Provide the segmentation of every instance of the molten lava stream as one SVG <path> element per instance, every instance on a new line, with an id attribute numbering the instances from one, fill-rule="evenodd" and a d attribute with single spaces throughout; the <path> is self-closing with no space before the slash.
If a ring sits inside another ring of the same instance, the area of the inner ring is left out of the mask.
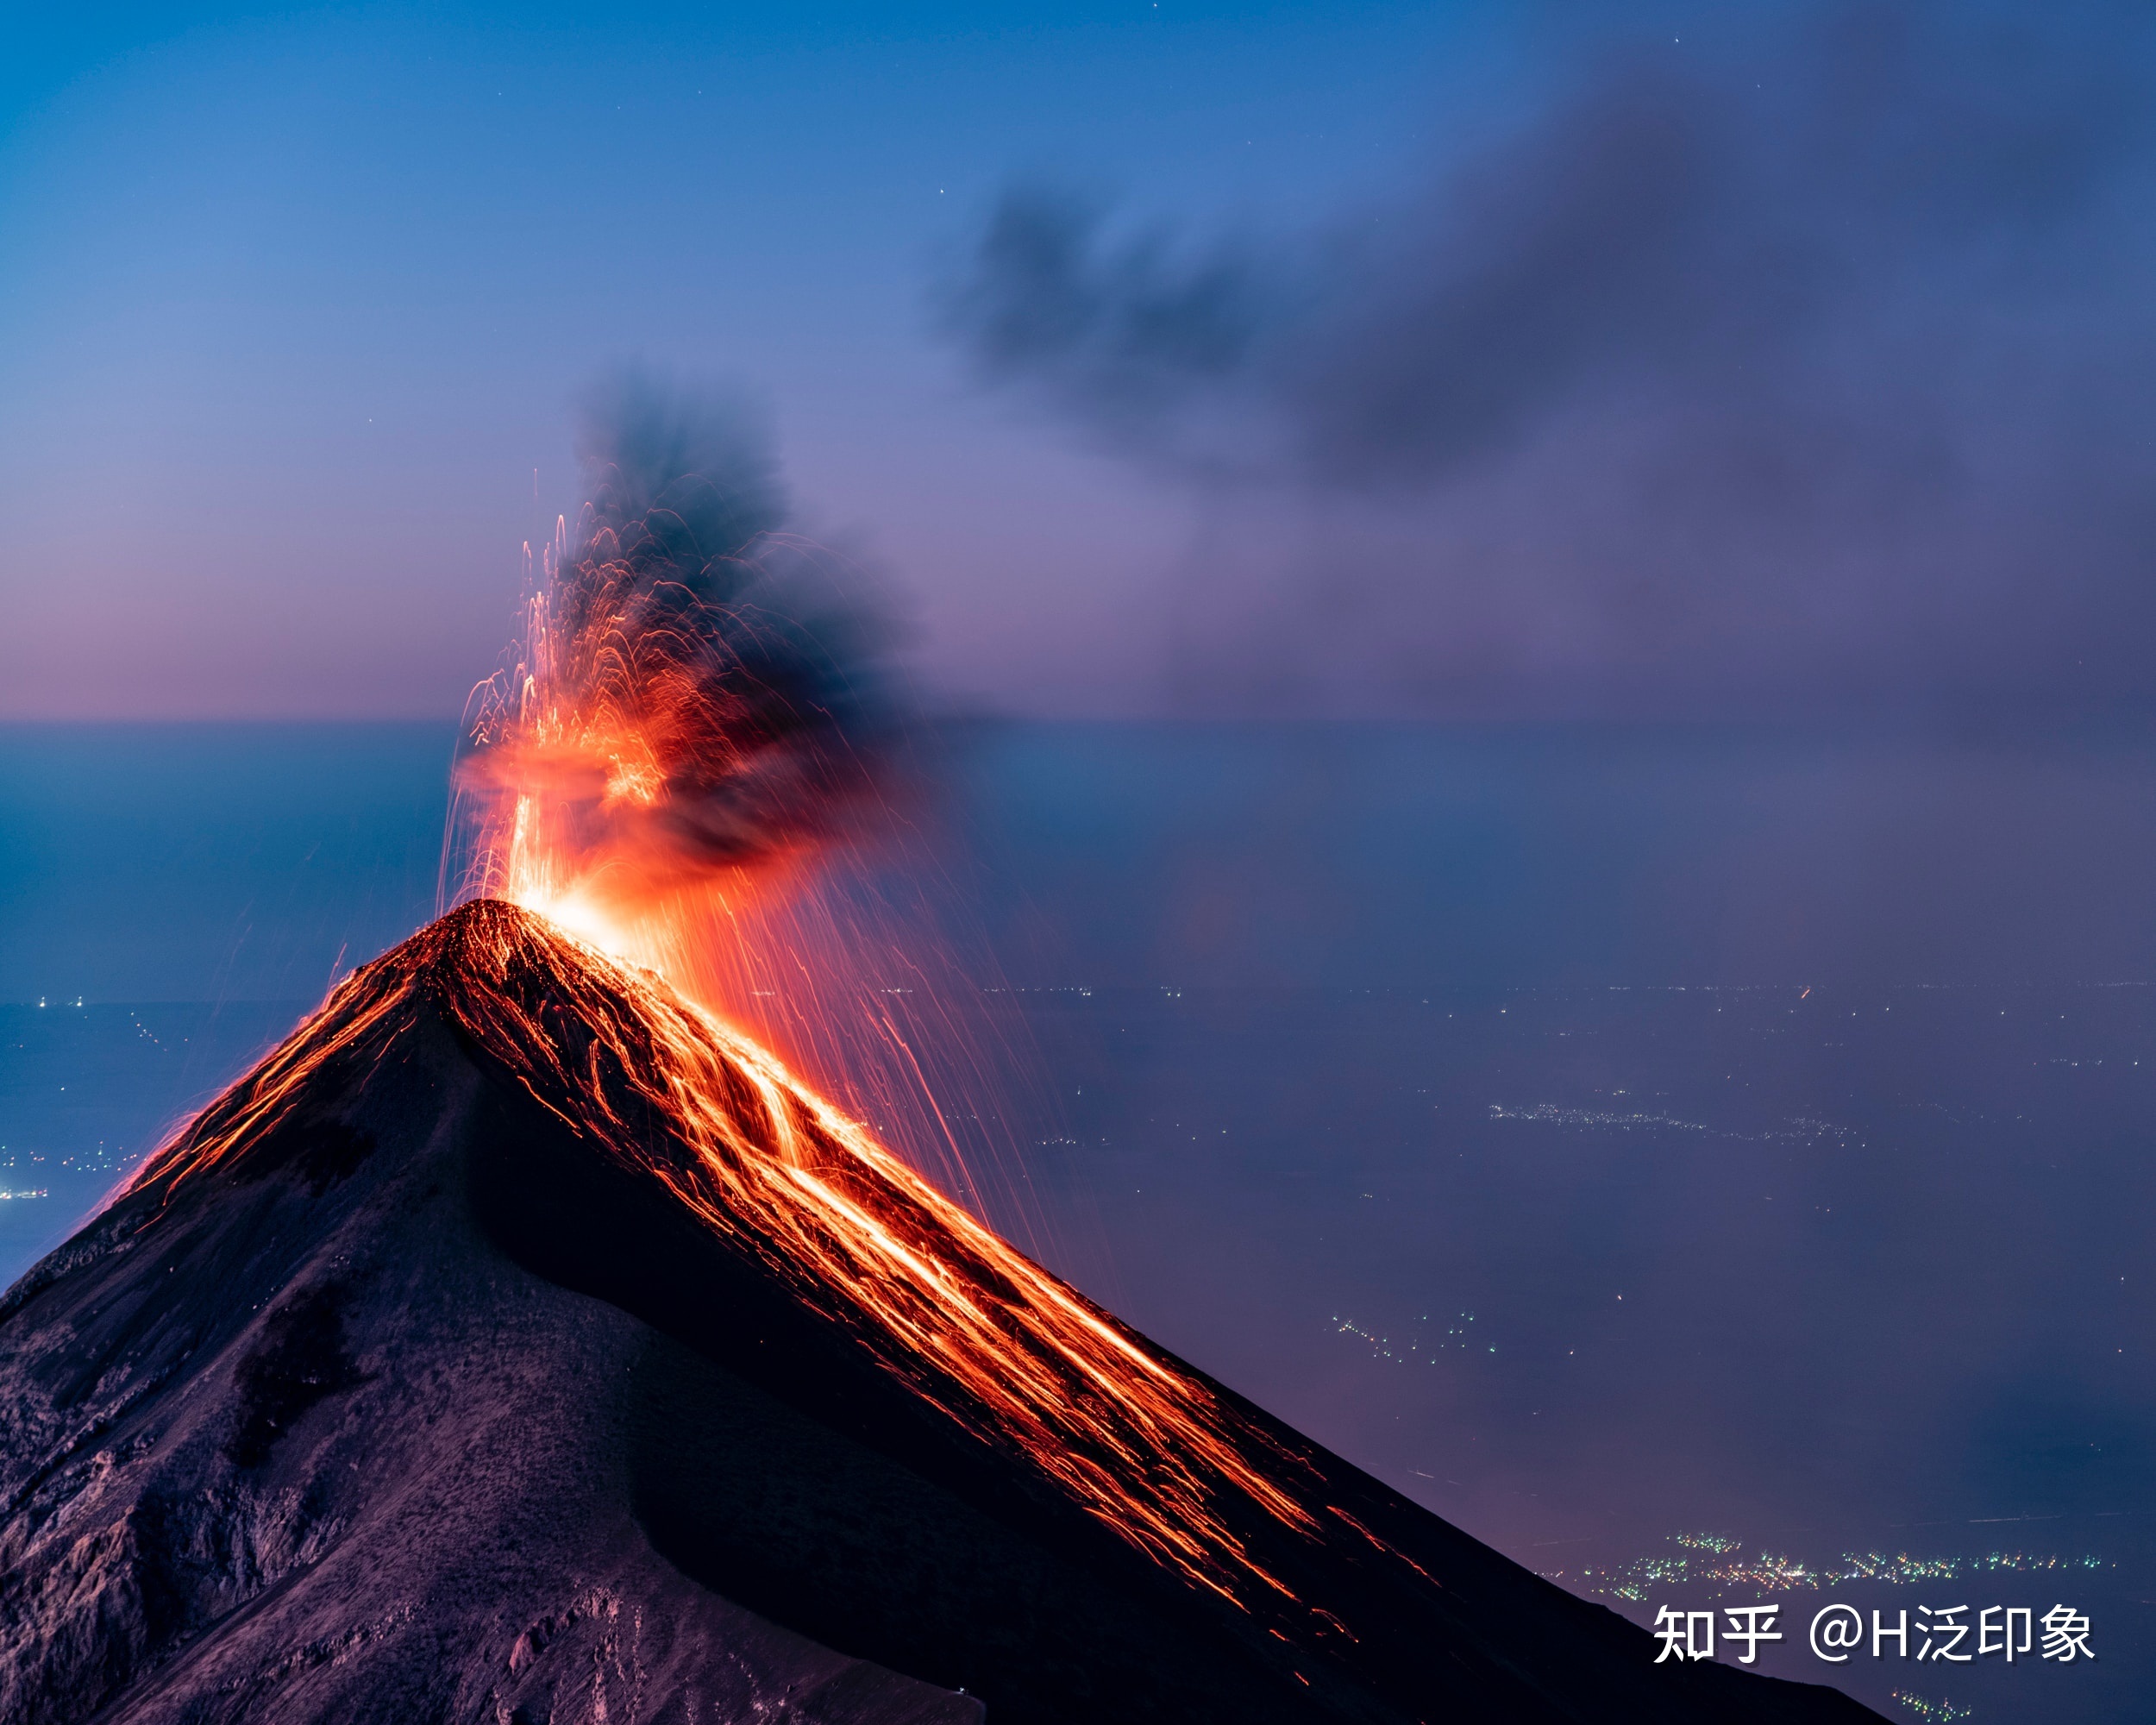
<path id="1" fill-rule="evenodd" d="M 1070 1498 L 1134 1546 L 1239 1605 L 1289 1603 L 1290 1591 L 1248 1552 L 1223 1510 L 1226 1494 L 1247 1499 L 1286 1527 L 1315 1538 L 1319 1519 L 1280 1477 L 1301 1471 L 1297 1460 L 1247 1427 L 1207 1389 L 990 1231 L 758 1044 L 650 973 L 626 966 L 555 923 L 497 900 L 485 900 L 457 911 L 343 982 L 306 1027 L 143 1171 L 143 1182 L 195 1178 L 275 1122 L 310 1075 L 328 1061 L 368 1051 L 431 1007 L 572 1129 L 666 1184 L 714 1232 L 754 1253 L 805 1302 L 862 1334 L 883 1367 L 978 1437 L 1014 1446 Z"/>

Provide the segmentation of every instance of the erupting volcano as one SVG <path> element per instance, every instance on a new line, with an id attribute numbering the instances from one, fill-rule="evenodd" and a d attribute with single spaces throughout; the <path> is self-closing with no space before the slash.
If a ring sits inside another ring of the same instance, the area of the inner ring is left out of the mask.
<path id="1" fill-rule="evenodd" d="M 1482 1547 L 1150 1343 L 1006 1242 L 743 1027 L 728 991 L 783 965 L 750 945 L 776 925 L 775 897 L 873 784 L 876 724 L 827 642 L 749 602 L 771 570 L 771 517 L 753 485 L 698 481 L 665 417 L 645 423 L 652 461 L 612 471 L 576 545 L 556 549 L 517 674 L 486 705 L 460 782 L 475 806 L 477 896 L 354 975 L 295 1033 L 161 1151 L 108 1209 L 0 1302 L 0 1717 L 19 1722 L 484 1722 L 487 1723 L 1017 1721 L 1821 1721 L 1871 1716 L 1840 1696 L 1708 1665 L 1654 1664 L 1652 1638 Z"/>

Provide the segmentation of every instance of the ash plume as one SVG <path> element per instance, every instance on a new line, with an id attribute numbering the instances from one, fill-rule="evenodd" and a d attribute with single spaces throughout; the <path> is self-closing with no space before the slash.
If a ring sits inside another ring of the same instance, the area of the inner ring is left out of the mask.
<path id="1" fill-rule="evenodd" d="M 1455 147 L 1407 192 L 1370 198 L 1338 224 L 1285 235 L 1125 229 L 1101 205 L 1052 187 L 1012 190 L 987 219 L 940 300 L 944 326 L 986 383 L 1025 397 L 1145 471 L 1188 486 L 1208 521 L 1192 631 L 1213 643 L 1213 679 L 1244 677 L 1269 700 L 1288 682 L 1391 693 L 1399 705 L 1726 712 L 1908 699 L 1984 707 L 2147 711 L 2156 533 L 2142 467 L 2156 432 L 2155 260 L 2146 240 L 2156 194 L 2156 39 L 2145 10 L 1809 2 L 1733 14 L 1684 9 L 1605 30 L 1577 9 L 1549 9 L 1506 128 Z"/>
<path id="2" fill-rule="evenodd" d="M 553 823 L 548 853 L 604 882 L 611 897 L 664 889 L 720 870 L 754 868 L 810 850 L 831 837 L 877 782 L 893 722 L 880 662 L 885 632 L 859 580 L 827 551 L 783 531 L 788 506 L 768 429 L 741 396 L 667 386 L 642 373 L 624 373 L 590 394 L 579 442 L 590 497 L 575 529 L 550 553 L 544 590 L 534 600 L 521 662 L 488 692 L 458 783 L 492 806 L 487 850 L 498 857 L 513 841 L 514 804 Z"/>

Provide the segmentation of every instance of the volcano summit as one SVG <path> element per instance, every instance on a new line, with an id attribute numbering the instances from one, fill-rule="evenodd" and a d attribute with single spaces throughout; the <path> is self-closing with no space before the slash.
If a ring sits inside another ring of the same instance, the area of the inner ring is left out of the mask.
<path id="1" fill-rule="evenodd" d="M 1707 1665 L 1654 1665 L 1652 1637 L 1516 1566 L 1164 1353 L 988 1233 L 756 1048 L 667 988 L 501 901 L 458 910 L 364 969 L 147 1167 L 124 1195 L 0 1300 L 0 1717 L 23 1725 L 197 1725 L 242 1721 L 523 1725 L 1031 1722 L 1824 1722 L 1874 1717 L 1840 1695 Z"/>

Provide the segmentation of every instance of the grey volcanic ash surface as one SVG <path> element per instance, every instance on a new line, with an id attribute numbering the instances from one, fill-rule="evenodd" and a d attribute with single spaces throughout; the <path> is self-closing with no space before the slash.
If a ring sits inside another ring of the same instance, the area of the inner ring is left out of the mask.
<path id="1" fill-rule="evenodd" d="M 1651 1637 L 1513 1565 L 1102 1317 L 1129 1347 L 1197 1386 L 1261 1475 L 1292 1481 L 1330 1520 L 1301 1530 L 1218 1483 L 1207 1486 L 1227 1540 L 1273 1582 L 1252 1597 L 1204 1584 L 1119 1534 L 932 1364 L 894 1356 L 891 1337 L 755 1233 L 698 1214 L 690 1151 L 615 1051 L 660 1033 L 661 995 L 505 905 L 462 909 L 350 980 L 292 1041 L 210 1109 L 112 1208 L 30 1272 L 0 1302 L 0 1716 L 16 1725 L 198 1725 L 241 1721 L 569 1725 L 1001 1722 L 1852 1721 L 1876 1716 L 1836 1693 L 1708 1666 L 1654 1665 Z M 874 1200 L 927 1239 L 935 1220 L 895 1188 Z"/>

